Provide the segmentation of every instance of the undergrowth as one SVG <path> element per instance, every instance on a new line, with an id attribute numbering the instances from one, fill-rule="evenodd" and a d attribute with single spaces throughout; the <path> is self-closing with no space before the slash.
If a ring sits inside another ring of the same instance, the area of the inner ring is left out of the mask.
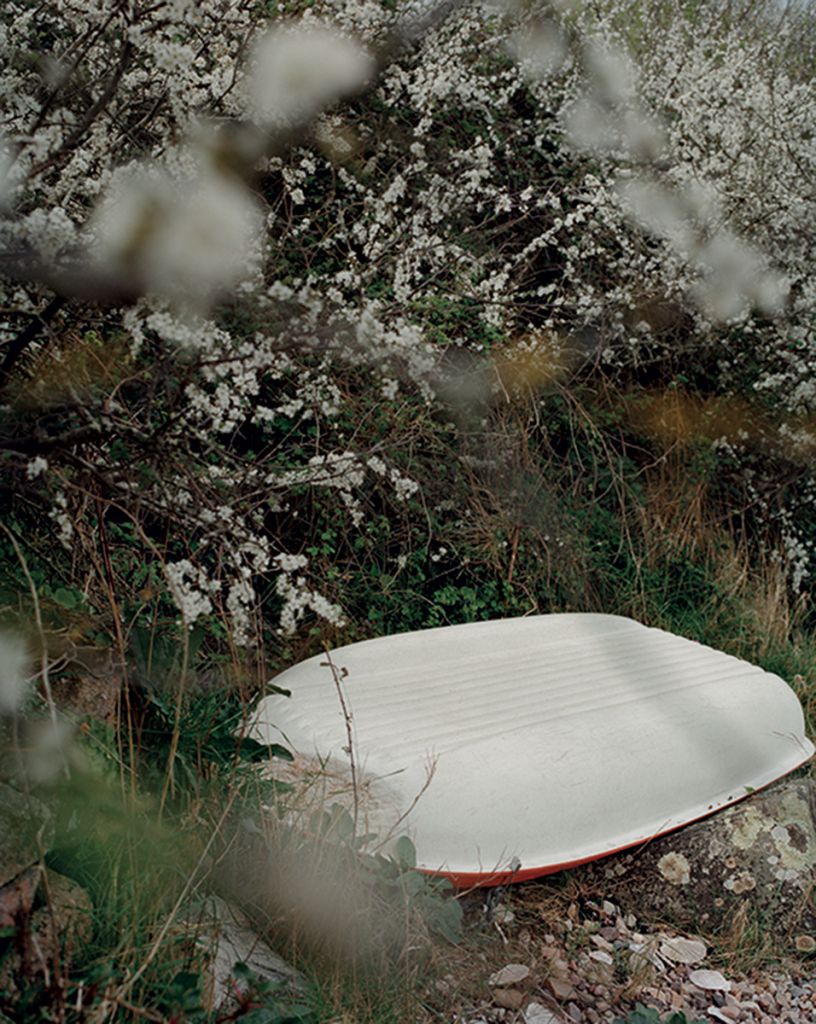
<path id="1" fill-rule="evenodd" d="M 803 702 L 811 731 L 816 721 L 816 641 L 807 597 L 791 595 L 775 537 L 705 438 L 667 438 L 634 425 L 621 396 L 578 386 L 525 395 L 493 408 L 483 429 L 468 432 L 414 408 L 413 444 L 404 453 L 405 466 L 423 486 L 397 515 L 384 494 L 372 491 L 364 527 L 349 533 L 336 506 L 303 493 L 296 528 L 348 616 L 344 629 L 308 626 L 290 638 L 265 629 L 248 660 L 216 618 L 180 633 L 156 572 L 129 574 L 128 532 L 108 509 L 108 592 L 79 576 L 67 555 L 47 545 L 18 507 L 7 521 L 24 561 L 3 536 L 2 586 L 7 617 L 19 625 L 30 612 L 28 576 L 39 594 L 44 634 L 29 633 L 51 653 L 54 699 L 105 650 L 112 658 L 105 684 L 118 690 L 117 710 L 106 723 L 75 709 L 72 735 L 61 754 L 69 763 L 70 779 L 57 766 L 36 790 L 55 809 L 54 836 L 41 853 L 44 864 L 83 885 L 94 905 L 87 939 L 63 950 L 45 973 L 30 959 L 23 994 L 10 987 L 0 1006 L 15 1019 L 227 1021 L 407 1021 L 417 1018 L 416 994 L 436 970 L 433 943 L 461 939 L 457 901 L 413 871 L 409 846 L 401 861 L 366 855 L 343 808 L 326 807 L 291 831 L 292 787 L 263 766 L 286 763 L 288 751 L 242 738 L 252 700 L 275 670 L 331 644 L 411 629 L 530 613 L 589 611 L 628 615 L 760 664 L 789 681 Z M 206 993 L 207 956 L 200 929 L 189 925 L 191 911 L 216 890 L 242 905 L 261 934 L 303 975 L 301 988 L 281 987 L 238 967 L 235 1000 L 221 1013 Z M 312 918 L 280 895 L 293 885 L 286 864 L 340 914 Z M 6 933 L 7 962 L 20 953 Z"/>

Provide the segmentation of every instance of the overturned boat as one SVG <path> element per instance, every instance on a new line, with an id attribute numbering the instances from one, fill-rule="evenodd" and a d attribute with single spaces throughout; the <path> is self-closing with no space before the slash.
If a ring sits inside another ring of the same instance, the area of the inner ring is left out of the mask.
<path id="1" fill-rule="evenodd" d="M 260 701 L 250 735 L 264 743 L 280 743 L 352 785 L 359 830 L 377 834 L 380 847 L 405 834 L 413 841 L 420 870 L 447 876 L 458 886 L 492 885 L 538 877 L 644 843 L 735 802 L 804 764 L 814 753 L 797 696 L 781 678 L 727 654 L 620 616 L 593 614 L 554 614 L 435 628 L 356 643 L 304 661 L 274 678 L 277 691 Z"/>

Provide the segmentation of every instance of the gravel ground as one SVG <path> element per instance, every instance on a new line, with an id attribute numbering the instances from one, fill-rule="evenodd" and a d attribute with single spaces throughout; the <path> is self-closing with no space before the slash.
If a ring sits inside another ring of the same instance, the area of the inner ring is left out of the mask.
<path id="1" fill-rule="evenodd" d="M 816 957 L 811 955 L 798 975 L 775 969 L 744 975 L 717 970 L 714 953 L 701 938 L 667 931 L 640 931 L 637 919 L 606 900 L 600 904 L 573 905 L 558 934 L 525 935 L 511 911 L 500 905 L 489 910 L 491 922 L 504 938 L 513 940 L 507 950 L 527 949 L 530 956 L 506 963 L 485 979 L 486 999 L 451 1016 L 455 1024 L 609 1024 L 627 1016 L 637 1003 L 656 1009 L 661 1018 L 673 1011 L 684 1011 L 689 1022 L 701 1021 L 726 1024 L 816 1024 Z M 801 936 L 797 944 L 804 953 L 816 947 L 811 936 Z"/>

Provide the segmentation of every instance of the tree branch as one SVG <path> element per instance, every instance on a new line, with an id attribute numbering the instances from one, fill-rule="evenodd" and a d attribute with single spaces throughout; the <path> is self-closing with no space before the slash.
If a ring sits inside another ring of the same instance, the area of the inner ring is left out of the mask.
<path id="1" fill-rule="evenodd" d="M 42 312 L 33 317 L 26 327 L 6 346 L 0 369 L 0 392 L 7 383 L 13 368 L 25 350 L 62 308 L 67 301 L 62 295 L 56 295 L 50 301 Z"/>

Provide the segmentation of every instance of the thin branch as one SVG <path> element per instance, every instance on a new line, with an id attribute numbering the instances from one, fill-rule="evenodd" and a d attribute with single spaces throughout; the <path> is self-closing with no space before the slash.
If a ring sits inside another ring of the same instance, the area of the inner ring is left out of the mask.
<path id="1" fill-rule="evenodd" d="M 35 165 L 30 172 L 31 176 L 35 176 L 59 161 L 64 155 L 72 151 L 79 144 L 98 116 L 107 107 L 114 95 L 130 61 L 133 51 L 132 43 L 127 39 L 122 48 L 119 60 L 103 91 L 95 102 L 88 110 L 80 123 L 56 151 Z"/>
<path id="2" fill-rule="evenodd" d="M 342 679 L 346 677 L 348 673 L 346 668 L 338 669 L 332 660 L 328 647 L 325 651 L 326 661 L 320 663 L 322 667 L 329 667 L 336 687 L 341 708 L 343 714 L 347 739 L 347 745 L 344 749 L 349 758 L 353 797 L 353 821 L 354 835 L 357 835 L 359 812 L 359 796 L 356 763 L 354 752 L 353 729 L 353 717 L 342 689 Z"/>
<path id="3" fill-rule="evenodd" d="M 6 438 L 0 437 L 0 450 L 13 451 L 21 454 L 34 455 L 72 447 L 78 444 L 104 437 L 106 433 L 100 426 L 92 425 L 69 430 L 59 435 L 49 436 L 39 433 L 26 438 Z"/>
<path id="4" fill-rule="evenodd" d="M 0 365 L 0 391 L 4 388 L 14 367 L 26 349 L 65 305 L 66 299 L 60 295 L 56 295 L 49 302 L 42 312 L 34 316 L 24 329 L 6 346 L 3 359 Z"/>

